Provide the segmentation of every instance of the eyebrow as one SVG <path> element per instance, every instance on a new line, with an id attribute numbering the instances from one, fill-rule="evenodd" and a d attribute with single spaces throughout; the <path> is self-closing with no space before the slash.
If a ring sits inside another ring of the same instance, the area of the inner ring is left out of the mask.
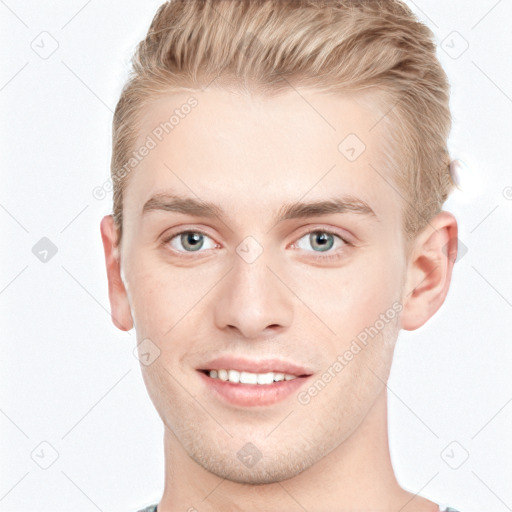
<path id="1" fill-rule="evenodd" d="M 365 201 L 350 195 L 344 195 L 339 197 L 316 201 L 288 203 L 281 206 L 274 221 L 279 222 L 292 219 L 305 218 L 332 214 L 355 213 L 378 221 L 377 215 Z M 142 216 L 152 211 L 167 211 L 207 218 L 214 218 L 225 219 L 226 215 L 223 209 L 216 204 L 196 198 L 167 193 L 160 193 L 151 197 L 144 205 L 142 211 Z"/>

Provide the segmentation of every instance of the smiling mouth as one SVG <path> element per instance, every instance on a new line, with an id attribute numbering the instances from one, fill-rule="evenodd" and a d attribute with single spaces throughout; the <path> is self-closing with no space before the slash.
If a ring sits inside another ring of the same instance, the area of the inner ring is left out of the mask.
<path id="1" fill-rule="evenodd" d="M 202 369 L 198 370 L 210 378 L 235 384 L 256 385 L 268 385 L 307 377 L 310 375 L 296 375 L 280 372 L 273 372 L 257 373 L 242 371 L 222 369 L 214 370 Z"/>
<path id="2" fill-rule="evenodd" d="M 244 371 L 217 369 L 210 370 L 204 369 L 197 369 L 197 373 L 205 385 L 212 398 L 217 399 L 223 404 L 240 408 L 264 406 L 272 406 L 290 397 L 306 384 L 311 375 L 295 375 L 276 372 L 255 373 Z"/>

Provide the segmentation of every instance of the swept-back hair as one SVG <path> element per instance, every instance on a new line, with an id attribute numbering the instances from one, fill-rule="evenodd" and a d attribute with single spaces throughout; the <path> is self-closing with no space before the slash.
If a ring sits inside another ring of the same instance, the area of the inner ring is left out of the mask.
<path id="1" fill-rule="evenodd" d="M 273 95 L 288 88 L 291 83 L 320 90 L 361 94 L 373 102 L 385 125 L 385 156 L 403 211 L 403 230 L 410 241 L 441 209 L 452 188 L 447 140 L 451 126 L 448 79 L 437 58 L 433 34 L 402 1 L 394 0 L 171 0 L 161 5 L 153 19 L 145 39 L 139 43 L 132 61 L 133 69 L 123 89 L 114 113 L 111 170 L 113 182 L 113 214 L 120 236 L 122 232 L 123 194 L 130 174 L 119 170 L 124 168 L 137 138 L 144 106 L 156 98 L 174 92 L 201 90 L 214 81 L 216 87 L 249 87 L 253 93 Z"/>

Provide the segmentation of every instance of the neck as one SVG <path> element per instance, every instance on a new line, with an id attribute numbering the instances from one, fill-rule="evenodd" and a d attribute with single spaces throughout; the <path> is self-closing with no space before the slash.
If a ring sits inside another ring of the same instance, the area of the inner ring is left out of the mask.
<path id="1" fill-rule="evenodd" d="M 397 482 L 390 459 L 387 426 L 387 396 L 385 387 L 363 420 L 345 441 L 317 463 L 296 476 L 281 482 L 261 485 L 242 484 L 223 479 L 209 472 L 190 458 L 169 428 L 165 429 L 164 440 L 166 465 L 164 494 L 158 506 L 158 512 L 192 511 L 211 512 L 226 510 L 233 511 L 255 510 L 263 510 L 267 512 L 304 511 L 312 512 L 369 510 L 387 512 L 438 512 L 439 508 L 435 503 L 405 491 Z"/>

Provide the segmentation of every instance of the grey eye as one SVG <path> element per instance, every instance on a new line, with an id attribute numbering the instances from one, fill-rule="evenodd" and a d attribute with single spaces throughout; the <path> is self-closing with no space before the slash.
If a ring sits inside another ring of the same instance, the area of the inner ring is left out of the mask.
<path id="1" fill-rule="evenodd" d="M 324 231 L 315 231 L 308 233 L 301 238 L 297 244 L 298 247 L 302 249 L 308 249 L 300 245 L 300 241 L 306 239 L 315 252 L 324 252 L 330 250 L 334 245 L 334 239 L 337 238 L 341 240 L 341 238 L 331 233 Z"/>
<path id="2" fill-rule="evenodd" d="M 197 252 L 204 248 L 207 249 L 214 248 L 216 244 L 210 237 L 203 233 L 194 231 L 184 231 L 173 236 L 168 240 L 172 248 L 179 252 Z M 208 240 L 210 240 L 210 247 L 207 246 Z M 182 245 L 180 247 L 176 245 Z"/>
<path id="3" fill-rule="evenodd" d="M 180 241 L 185 249 L 190 249 L 193 251 L 197 251 L 203 246 L 204 242 L 204 238 L 202 234 L 198 233 L 191 232 L 187 232 L 180 235 Z"/>

